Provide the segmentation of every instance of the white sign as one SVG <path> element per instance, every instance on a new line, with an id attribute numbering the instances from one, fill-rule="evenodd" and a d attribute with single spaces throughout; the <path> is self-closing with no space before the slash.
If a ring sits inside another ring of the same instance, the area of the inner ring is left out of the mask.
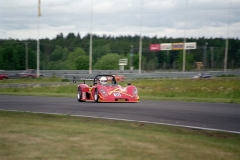
<path id="1" fill-rule="evenodd" d="M 185 43 L 185 49 L 187 50 L 196 49 L 197 47 L 197 46 L 196 42 L 187 42 L 189 43 Z"/>
<path id="2" fill-rule="evenodd" d="M 160 46 L 160 50 L 172 50 L 172 43 L 161 43 Z"/>
<path id="3" fill-rule="evenodd" d="M 119 59 L 119 65 L 122 66 L 129 64 L 128 63 L 128 59 Z"/>

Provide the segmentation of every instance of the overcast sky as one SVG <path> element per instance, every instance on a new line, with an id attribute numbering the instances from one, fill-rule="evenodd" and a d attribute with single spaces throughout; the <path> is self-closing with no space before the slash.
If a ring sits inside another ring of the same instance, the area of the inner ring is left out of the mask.
<path id="1" fill-rule="evenodd" d="M 240 0 L 188 0 L 187 4 L 185 0 L 41 0 L 41 12 L 42 16 L 38 18 L 38 0 L 0 0 L 0 39 L 6 39 L 10 38 L 22 40 L 27 39 L 32 39 L 43 38 L 55 38 L 57 34 L 62 33 L 66 36 L 70 33 L 79 33 L 82 37 L 91 32 L 98 35 L 110 35 L 114 36 L 125 35 L 139 35 L 153 37 L 151 36 L 164 37 L 184 37 L 184 29 L 186 37 L 195 37 L 193 38 L 204 37 L 208 38 L 223 37 L 240 38 Z"/>

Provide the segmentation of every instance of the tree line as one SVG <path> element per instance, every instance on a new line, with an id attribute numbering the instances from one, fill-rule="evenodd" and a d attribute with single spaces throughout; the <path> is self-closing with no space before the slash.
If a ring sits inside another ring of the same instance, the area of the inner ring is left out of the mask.
<path id="1" fill-rule="evenodd" d="M 40 70 L 89 70 L 89 58 L 90 34 L 81 37 L 79 33 L 76 35 L 73 33 L 69 33 L 66 37 L 61 33 L 52 39 L 40 39 Z M 129 35 L 122 36 L 98 35 L 92 34 L 92 69 L 103 70 L 118 70 L 119 68 L 118 63 L 119 59 L 127 58 L 129 63 L 124 69 L 130 69 L 130 60 L 135 70 L 139 68 L 139 41 L 140 37 L 137 35 L 133 36 Z M 36 69 L 37 53 L 37 40 L 33 39 L 20 40 L 16 39 L 0 39 L 0 70 L 23 70 L 27 68 L 32 68 Z M 142 36 L 142 70 L 171 69 L 182 70 L 182 61 L 183 51 L 177 51 L 173 50 L 167 51 L 159 51 L 153 52 L 149 50 L 149 44 L 168 43 L 176 43 L 183 42 L 182 38 L 161 37 L 159 38 L 156 36 L 152 37 Z M 197 50 L 186 50 L 186 70 L 193 70 L 195 62 L 204 62 L 204 51 L 206 55 L 206 61 L 205 68 L 213 69 L 222 69 L 225 55 L 225 38 L 208 38 L 202 37 L 200 38 L 187 38 L 186 42 L 197 42 Z M 228 68 L 240 68 L 240 39 L 229 38 L 228 55 Z"/>

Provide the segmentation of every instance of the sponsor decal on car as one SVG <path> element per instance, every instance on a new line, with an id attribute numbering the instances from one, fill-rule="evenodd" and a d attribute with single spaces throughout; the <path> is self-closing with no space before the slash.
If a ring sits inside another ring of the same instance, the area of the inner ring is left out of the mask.
<path id="1" fill-rule="evenodd" d="M 82 92 L 82 99 L 86 99 L 86 93 L 84 92 Z"/>
<path id="2" fill-rule="evenodd" d="M 117 92 L 115 92 L 112 94 L 116 97 L 121 97 L 121 93 Z"/>

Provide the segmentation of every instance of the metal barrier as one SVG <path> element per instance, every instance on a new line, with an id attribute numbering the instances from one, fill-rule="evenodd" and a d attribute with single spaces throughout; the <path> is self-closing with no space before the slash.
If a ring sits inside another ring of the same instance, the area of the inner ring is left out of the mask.
<path id="1" fill-rule="evenodd" d="M 190 78 L 195 75 L 199 73 L 207 73 L 211 74 L 212 77 L 222 76 L 223 75 L 228 76 L 226 75 L 240 76 L 240 70 L 228 71 L 211 71 L 181 72 L 173 71 L 169 72 L 165 71 L 156 71 L 150 72 L 142 71 L 142 73 L 138 73 L 138 70 L 94 70 L 93 69 L 92 74 L 89 74 L 88 70 L 41 70 L 40 72 L 44 74 L 45 77 L 51 77 L 53 76 L 64 79 L 73 79 L 73 77 L 78 78 L 91 78 L 99 74 L 108 74 L 119 75 L 123 75 L 128 79 L 146 79 L 151 78 L 151 79 L 172 78 Z M 15 78 L 16 73 L 22 72 L 22 70 L 20 71 L 2 71 L 2 73 L 8 74 L 10 78 Z"/>

